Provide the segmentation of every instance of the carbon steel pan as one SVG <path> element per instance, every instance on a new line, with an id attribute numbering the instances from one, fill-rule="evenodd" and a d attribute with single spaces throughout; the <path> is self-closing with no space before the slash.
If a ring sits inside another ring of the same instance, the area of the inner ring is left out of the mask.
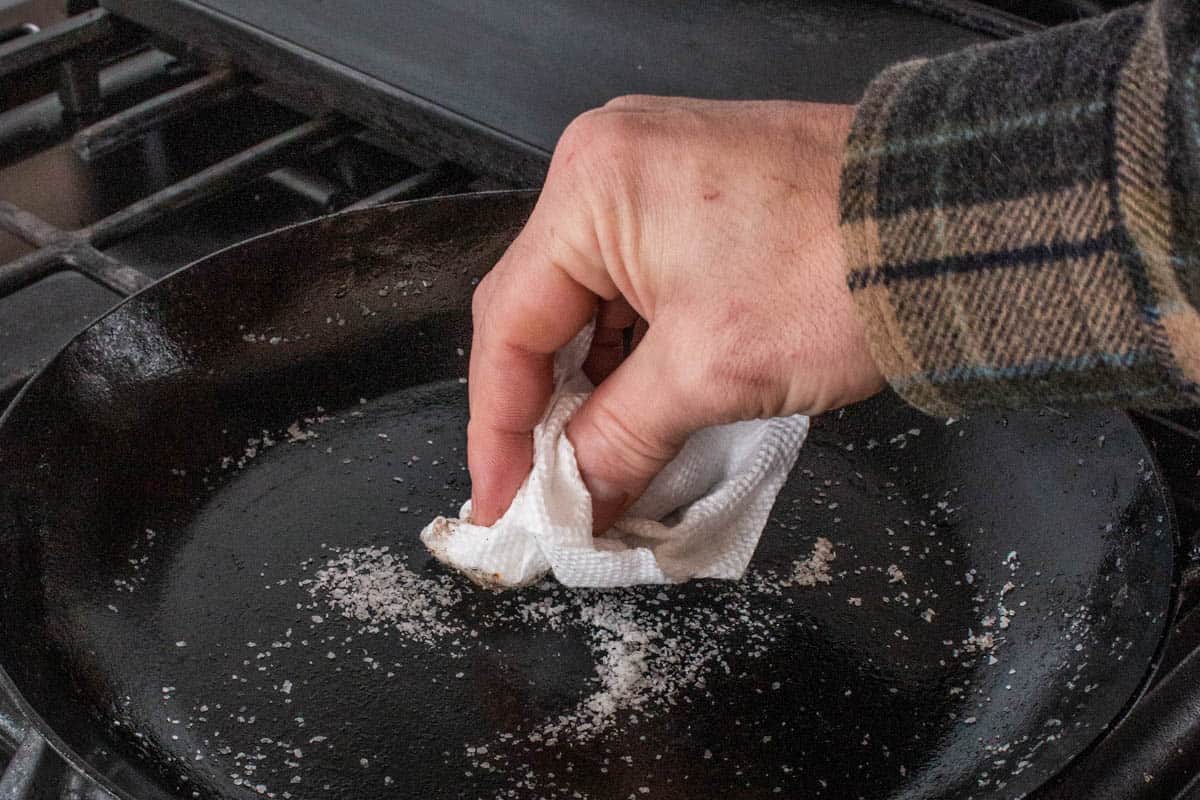
<path id="1" fill-rule="evenodd" d="M 774 511 L 746 581 L 577 593 L 549 584 L 502 596 L 478 590 L 429 559 L 416 535 L 433 514 L 453 512 L 470 491 L 464 463 L 470 291 L 522 226 L 535 196 L 505 193 L 447 198 L 339 214 L 257 238 L 204 259 L 133 298 L 82 333 L 31 383 L 0 423 L 0 664 L 58 750 L 124 798 L 463 797 L 1008 797 L 1030 792 L 1093 741 L 1136 695 L 1152 669 L 1172 604 L 1174 523 L 1148 451 L 1126 415 L 1111 411 L 980 414 L 951 422 L 925 417 L 889 395 L 819 418 Z"/>

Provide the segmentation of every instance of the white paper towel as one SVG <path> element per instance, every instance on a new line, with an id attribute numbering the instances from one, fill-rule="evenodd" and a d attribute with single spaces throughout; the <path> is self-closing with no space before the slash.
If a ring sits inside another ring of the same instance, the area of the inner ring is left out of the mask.
<path id="1" fill-rule="evenodd" d="M 794 463 L 808 431 L 808 417 L 800 416 L 743 422 L 703 429 L 690 437 L 680 454 L 663 470 L 621 520 L 602 536 L 591 535 L 591 499 L 578 471 L 573 446 L 563 433 L 568 422 L 594 388 L 581 369 L 591 343 L 590 326 L 555 357 L 556 389 L 544 417 L 534 431 L 534 466 L 505 515 L 489 528 L 470 524 L 470 501 L 463 505 L 459 519 L 437 518 L 422 531 L 421 538 L 434 556 L 484 585 L 496 588 L 528 585 L 550 572 L 566 586 L 602 587 L 679 582 L 698 577 L 740 579 L 753 553 L 777 494 Z"/>

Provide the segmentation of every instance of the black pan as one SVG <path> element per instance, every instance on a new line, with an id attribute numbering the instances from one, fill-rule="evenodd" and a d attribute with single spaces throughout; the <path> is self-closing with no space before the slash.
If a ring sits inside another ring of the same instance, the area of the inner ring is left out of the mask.
<path id="1" fill-rule="evenodd" d="M 336 215 L 246 242 L 202 260 L 131 299 L 81 334 L 25 390 L 0 423 L 0 663 L 55 749 L 122 797 L 769 797 L 1001 797 L 1028 793 L 1088 746 L 1137 694 L 1152 669 L 1173 602 L 1174 524 L 1149 453 L 1127 416 L 1115 412 L 982 414 L 951 422 L 924 417 L 889 395 L 819 419 L 777 504 L 746 582 L 576 593 L 548 585 L 496 596 L 448 574 L 424 552 L 416 534 L 432 515 L 453 511 L 469 492 L 463 460 L 470 291 L 522 225 L 534 196 L 520 193 L 454 197 Z M 432 598 L 432 623 L 401 630 L 372 614 L 341 616 L 334 594 L 312 582 L 330 559 L 362 560 L 368 546 L 388 546 L 419 596 Z M 598 643 L 639 652 L 639 630 L 651 648 L 642 682 L 611 717 L 577 712 L 598 689 Z M 787 581 L 820 537 L 834 546 L 828 581 Z M 635 628 L 617 645 L 581 617 L 599 606 Z"/>

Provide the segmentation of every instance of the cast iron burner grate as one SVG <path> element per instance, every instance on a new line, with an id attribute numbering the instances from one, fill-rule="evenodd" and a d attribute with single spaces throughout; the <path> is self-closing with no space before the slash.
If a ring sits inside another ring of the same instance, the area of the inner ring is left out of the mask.
<path id="1" fill-rule="evenodd" d="M 60 271 L 74 271 L 123 298 L 152 283 L 153 277 L 107 253 L 105 249 L 149 227 L 166 216 L 263 177 L 311 201 L 321 211 L 363 206 L 460 190 L 472 180 L 472 174 L 448 161 L 419 170 L 350 203 L 344 192 L 320 176 L 287 165 L 299 156 L 328 147 L 361 131 L 360 127 L 332 113 L 305 121 L 258 142 L 80 229 L 64 231 L 0 196 L 0 226 L 35 249 L 0 266 L 0 297 L 9 296 Z M 23 26 L 24 35 L 0 44 L 0 82 L 31 69 L 59 67 L 59 114 L 69 119 L 84 119 L 100 102 L 102 67 L 92 56 L 80 57 L 114 32 L 114 24 L 107 12 L 98 8 L 39 31 L 34 25 Z M 159 128 L 254 89 L 257 82 L 228 68 L 219 68 L 77 130 L 71 143 L 82 161 L 94 161 Z M 0 376 L 0 404 L 7 404 L 34 371 L 28 367 Z M 170 62 L 170 56 L 154 50 L 142 50 L 114 67 Z M 80 97 L 93 97 L 96 101 L 80 102 Z"/>

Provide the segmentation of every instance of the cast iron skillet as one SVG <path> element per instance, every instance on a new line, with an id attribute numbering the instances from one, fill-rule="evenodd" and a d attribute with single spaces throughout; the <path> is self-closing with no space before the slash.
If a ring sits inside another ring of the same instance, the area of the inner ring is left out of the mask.
<path id="1" fill-rule="evenodd" d="M 451 577 L 423 551 L 416 534 L 431 515 L 453 511 L 469 492 L 463 457 L 470 290 L 518 231 L 535 198 L 527 192 L 445 198 L 335 215 L 254 239 L 202 260 L 129 300 L 76 338 L 25 390 L 0 423 L 0 663 L 55 748 L 121 797 L 513 796 L 664 797 L 1000 797 L 1028 793 L 1087 746 L 1130 703 L 1151 669 L 1172 601 L 1174 523 L 1148 451 L 1126 416 L 1117 412 L 982 414 L 950 423 L 922 416 L 889 395 L 820 419 L 777 503 L 747 582 L 573 594 L 548 585 L 497 597 Z M 654 636 L 671 637 L 669 652 L 699 664 L 696 673 L 585 742 L 568 730 L 553 741 L 532 735 L 596 690 L 596 658 L 586 625 L 522 621 L 512 609 L 547 598 L 575 609 L 612 601 L 657 620 Z M 456 633 L 423 644 L 374 619 L 343 618 L 311 581 L 328 560 L 371 545 L 387 545 L 424 586 L 445 586 L 457 599 L 437 612 Z M 779 587 L 820 536 L 834 545 L 831 582 Z M 288 443 L 286 429 L 294 423 L 320 437 Z"/>

